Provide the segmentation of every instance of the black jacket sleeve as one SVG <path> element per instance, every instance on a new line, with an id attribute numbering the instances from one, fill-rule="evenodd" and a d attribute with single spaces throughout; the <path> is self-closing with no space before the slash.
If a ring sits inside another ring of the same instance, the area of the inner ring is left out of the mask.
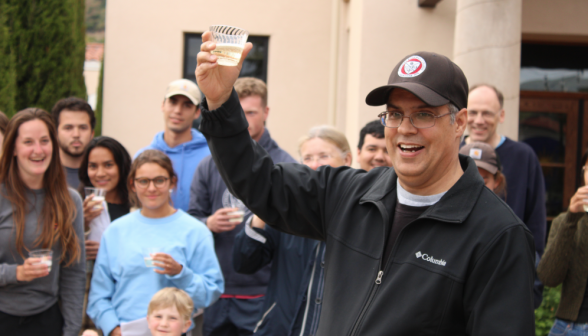
<path id="1" fill-rule="evenodd" d="M 253 274 L 271 262 L 279 247 L 279 232 L 267 225 L 265 230 L 257 228 L 246 227 L 250 223 L 246 223 L 241 231 L 235 237 L 233 248 L 233 266 L 236 272 L 247 274 Z M 265 239 L 265 243 L 250 237 L 246 232 L 250 229 Z"/>
<path id="2" fill-rule="evenodd" d="M 213 158 L 222 177 L 230 191 L 245 203 L 248 208 L 266 222 L 284 232 L 318 240 L 325 240 L 327 220 L 334 206 L 342 196 L 348 183 L 337 183 L 342 180 L 350 181 L 356 170 L 347 167 L 341 168 L 322 167 L 315 171 L 304 165 L 292 163 L 274 164 L 269 154 L 251 138 L 247 130 L 248 125 L 235 91 L 234 90 L 229 100 L 216 110 L 210 112 L 205 99 L 202 104 L 203 118 L 200 129 L 207 139 Z"/>
<path id="3" fill-rule="evenodd" d="M 533 296 L 534 250 L 528 246 L 533 246 L 533 236 L 521 226 L 513 226 L 498 235 L 474 263 L 464 290 L 464 306 L 467 319 L 467 335 L 504 335 L 531 336 L 535 334 L 534 323 Z"/>

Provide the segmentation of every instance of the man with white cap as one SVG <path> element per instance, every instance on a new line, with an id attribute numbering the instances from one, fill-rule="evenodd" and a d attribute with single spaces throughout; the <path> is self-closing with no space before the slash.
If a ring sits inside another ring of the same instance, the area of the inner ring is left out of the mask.
<path id="1" fill-rule="evenodd" d="M 533 237 L 518 217 L 491 191 L 486 188 L 472 159 L 458 154 L 460 140 L 466 127 L 467 81 L 461 69 L 445 56 L 427 52 L 417 52 L 402 59 L 393 70 L 387 85 L 375 89 L 366 97 L 366 104 L 374 106 L 384 105 L 386 110 L 378 115 L 386 128 L 385 137 L 393 168 L 383 167 L 369 171 L 323 166 L 315 171 L 303 165 L 283 163 L 274 164 L 268 154 L 251 140 L 237 94 L 231 89 L 242 65 L 231 68 L 218 65 L 216 56 L 210 52 L 216 48 L 208 32 L 203 35 L 203 44 L 197 58 L 196 78 L 206 97 L 202 104 L 203 118 L 200 128 L 207 139 L 218 168 L 229 189 L 266 223 L 281 231 L 326 242 L 324 294 L 318 336 L 333 335 L 473 335 L 530 336 L 535 334 L 532 290 L 534 267 Z M 245 57 L 251 47 L 250 43 L 244 50 Z"/>
<path id="2" fill-rule="evenodd" d="M 135 156 L 148 149 L 156 149 L 162 151 L 170 157 L 175 171 L 178 177 L 177 189 L 172 193 L 172 200 L 175 207 L 187 211 L 190 197 L 190 185 L 196 168 L 202 159 L 210 154 L 206 139 L 198 130 L 192 128 L 192 122 L 200 116 L 201 93 L 197 86 L 191 80 L 180 79 L 172 82 L 168 85 L 161 108 L 164 118 L 165 126 L 164 131 L 157 133 L 150 145 L 138 151 Z"/>

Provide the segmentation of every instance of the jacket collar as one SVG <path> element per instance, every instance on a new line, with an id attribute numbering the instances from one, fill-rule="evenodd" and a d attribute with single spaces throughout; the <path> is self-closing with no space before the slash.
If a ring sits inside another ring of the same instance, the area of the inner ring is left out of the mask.
<path id="1" fill-rule="evenodd" d="M 476 164 L 470 156 L 459 155 L 459 160 L 464 173 L 460 178 L 447 192 L 439 201 L 422 214 L 420 218 L 430 218 L 446 222 L 460 223 L 464 222 L 471 212 L 484 186 L 483 180 L 479 174 Z M 390 168 L 379 176 L 379 177 L 370 189 L 361 198 L 360 202 L 379 202 L 389 193 L 396 190 L 396 184 L 397 176 L 392 168 Z"/>

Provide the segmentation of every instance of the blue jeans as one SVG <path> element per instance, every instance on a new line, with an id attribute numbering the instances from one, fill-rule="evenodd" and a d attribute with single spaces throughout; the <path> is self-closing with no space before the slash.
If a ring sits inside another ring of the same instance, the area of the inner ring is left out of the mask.
<path id="1" fill-rule="evenodd" d="M 552 328 L 548 336 L 588 336 L 588 324 L 584 323 L 580 324 L 570 323 L 562 320 L 556 319 Z"/>

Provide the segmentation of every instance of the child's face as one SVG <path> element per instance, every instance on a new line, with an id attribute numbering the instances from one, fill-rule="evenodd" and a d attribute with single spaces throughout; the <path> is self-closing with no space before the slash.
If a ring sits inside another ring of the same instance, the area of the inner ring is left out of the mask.
<path id="1" fill-rule="evenodd" d="M 149 328 L 153 336 L 180 336 L 187 331 L 191 324 L 191 320 L 184 320 L 175 306 L 154 310 L 147 318 Z"/>

